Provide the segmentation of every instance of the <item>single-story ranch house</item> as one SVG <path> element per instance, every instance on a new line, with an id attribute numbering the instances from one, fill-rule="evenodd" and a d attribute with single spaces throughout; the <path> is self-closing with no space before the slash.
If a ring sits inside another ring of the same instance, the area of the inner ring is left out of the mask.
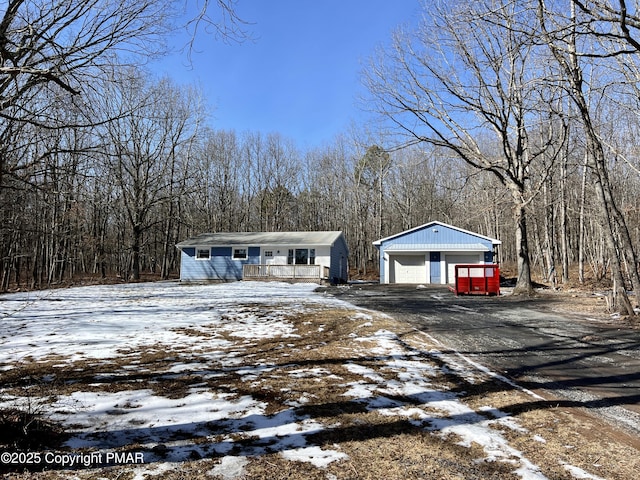
<path id="1" fill-rule="evenodd" d="M 347 282 L 348 276 L 348 247 L 341 231 L 319 231 L 315 232 L 247 232 L 225 233 L 205 233 L 176 244 L 181 251 L 180 280 L 185 281 L 208 281 L 267 280 L 273 279 L 318 282 L 327 281 L 335 283 Z"/>
<path id="2" fill-rule="evenodd" d="M 378 240 L 373 243 L 380 251 L 380 282 L 385 284 L 394 283 L 419 284 L 452 284 L 455 280 L 455 266 L 459 264 L 493 264 L 496 248 L 502 242 L 491 238 L 440 222 L 434 221 L 418 227 Z"/>

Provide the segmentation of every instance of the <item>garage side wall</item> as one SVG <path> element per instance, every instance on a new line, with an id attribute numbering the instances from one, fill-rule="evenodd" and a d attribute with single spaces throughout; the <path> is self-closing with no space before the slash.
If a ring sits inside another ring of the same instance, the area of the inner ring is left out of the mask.
<path id="1" fill-rule="evenodd" d="M 330 281 L 333 283 L 343 283 L 348 281 L 348 256 L 349 254 L 347 245 L 344 238 L 341 234 L 331 247 L 330 260 Z"/>

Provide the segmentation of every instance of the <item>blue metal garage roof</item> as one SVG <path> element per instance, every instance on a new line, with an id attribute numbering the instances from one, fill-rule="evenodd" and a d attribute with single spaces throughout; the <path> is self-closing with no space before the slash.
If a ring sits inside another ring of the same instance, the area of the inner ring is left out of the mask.
<path id="1" fill-rule="evenodd" d="M 415 245 L 415 249 L 428 250 L 439 250 L 434 246 L 441 245 L 467 245 L 463 250 L 470 250 L 469 244 L 481 244 L 491 246 L 502 244 L 499 240 L 495 239 L 440 222 L 435 221 L 423 225 L 373 242 L 373 245 L 379 248 L 384 244 L 384 249 L 387 250 L 396 245 Z"/>

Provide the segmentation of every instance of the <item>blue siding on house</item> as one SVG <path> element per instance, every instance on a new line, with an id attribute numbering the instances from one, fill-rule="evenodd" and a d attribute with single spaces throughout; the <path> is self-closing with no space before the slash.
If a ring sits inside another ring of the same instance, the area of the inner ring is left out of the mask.
<path id="1" fill-rule="evenodd" d="M 207 260 L 195 259 L 195 248 L 191 247 L 182 248 L 181 259 L 180 279 L 184 281 L 194 281 L 217 280 L 225 281 L 242 280 L 243 265 L 248 264 L 258 264 L 260 261 L 260 247 L 248 247 L 248 258 L 244 260 L 234 260 L 232 257 L 232 247 L 211 247 L 211 257 Z"/>
<path id="2" fill-rule="evenodd" d="M 215 257 L 231 257 L 232 253 L 232 251 L 231 247 L 212 247 L 211 250 L 211 255 Z"/>
<path id="3" fill-rule="evenodd" d="M 175 245 L 181 250 L 181 280 L 188 281 L 222 280 L 226 281 L 241 280 L 243 275 L 243 266 L 247 264 L 259 264 L 264 261 L 261 250 L 285 249 L 285 260 L 279 257 L 279 262 L 286 261 L 286 249 L 297 248 L 317 248 L 317 260 L 322 265 L 329 268 L 329 280 L 339 282 L 348 281 L 348 247 L 341 232 L 223 232 L 202 234 Z M 247 248 L 247 260 L 233 260 L 233 254 L 235 248 Z M 209 247 L 210 259 L 196 259 L 197 250 Z"/>
<path id="4" fill-rule="evenodd" d="M 380 253 L 380 279 L 390 279 L 389 275 L 391 271 L 387 272 L 391 267 L 389 257 L 395 254 L 417 254 L 429 252 L 429 282 L 434 283 L 440 283 L 446 273 L 441 271 L 442 252 L 450 254 L 454 252 L 458 254 L 475 253 L 482 254 L 485 263 L 493 263 L 494 244 L 499 244 L 499 241 L 472 232 L 468 232 L 440 222 L 432 222 L 374 242 Z M 385 262 L 385 253 L 387 258 Z"/>

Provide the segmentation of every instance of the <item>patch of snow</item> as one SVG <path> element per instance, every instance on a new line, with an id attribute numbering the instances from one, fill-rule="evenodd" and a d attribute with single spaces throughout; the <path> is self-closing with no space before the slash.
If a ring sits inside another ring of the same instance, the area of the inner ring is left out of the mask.
<path id="1" fill-rule="evenodd" d="M 362 341 L 370 342 L 377 340 L 378 346 L 369 349 L 380 355 L 386 355 L 389 359 L 385 369 L 393 372 L 405 381 L 386 381 L 381 377 L 377 378 L 365 367 L 350 364 L 348 368 L 353 373 L 359 373 L 378 385 L 351 385 L 351 390 L 346 394 L 353 395 L 360 392 L 359 401 L 366 404 L 369 409 L 377 411 L 385 415 L 404 416 L 411 419 L 414 425 L 422 426 L 443 437 L 454 435 L 459 439 L 458 444 L 469 447 L 474 443 L 480 445 L 485 451 L 487 461 L 498 461 L 514 464 L 516 474 L 526 480 L 542 480 L 547 478 L 540 472 L 540 468 L 532 463 L 519 451 L 510 446 L 508 440 L 491 426 L 498 422 L 514 430 L 525 431 L 516 421 L 504 413 L 492 408 L 483 408 L 494 418 L 488 418 L 468 407 L 460 401 L 457 394 L 429 388 L 429 378 L 433 376 L 433 367 L 430 362 L 416 360 L 406 363 L 410 355 L 403 346 L 403 342 L 393 333 L 385 330 L 380 330 L 372 337 L 361 338 Z M 384 396 L 390 395 L 396 398 L 407 397 L 411 399 L 412 407 Z M 451 357 L 438 354 L 441 361 L 451 363 Z M 465 370 L 462 365 L 455 363 L 452 368 L 461 372 Z M 467 366 L 466 371 L 472 370 Z M 432 412 L 441 412 L 439 415 Z"/>
<path id="2" fill-rule="evenodd" d="M 605 478 L 590 474 L 583 470 L 578 467 L 566 464 L 563 464 L 564 468 L 571 474 L 573 478 L 579 479 L 594 480 L 605 480 Z"/>
<path id="3" fill-rule="evenodd" d="M 209 392 L 194 392 L 182 398 L 172 399 L 156 396 L 149 389 L 117 392 L 75 392 L 68 396 L 60 396 L 52 407 L 56 413 L 51 415 L 52 419 L 68 424 L 76 434 L 66 443 L 70 448 L 117 448 L 133 443 L 142 435 L 149 441 L 162 442 L 177 435 L 208 436 L 211 432 L 206 423 L 224 419 L 262 414 L 266 405 L 247 396 L 237 398 L 230 394 L 221 394 L 215 395 Z"/>
<path id="4" fill-rule="evenodd" d="M 135 352 L 146 346 L 155 344 L 180 345 L 184 348 L 202 348 L 202 338 L 183 331 L 184 327 L 202 333 L 202 326 L 207 325 L 206 331 L 210 336 L 207 347 L 212 350 L 230 347 L 231 343 L 219 337 L 221 330 L 243 338 L 269 338 L 295 335 L 285 317 L 310 307 L 331 303 L 332 299 L 311 293 L 317 286 L 313 284 L 298 284 L 294 285 L 278 283 L 257 285 L 251 282 L 239 282 L 222 285 L 186 285 L 169 283 L 160 283 L 94 286 L 27 293 L 3 294 L 0 309 L 5 337 L 0 344 L 0 357 L 3 362 L 15 362 L 27 358 L 38 360 L 49 355 L 63 354 L 73 360 L 108 359 L 120 356 L 119 349 Z M 238 307 L 257 304 L 267 306 L 268 316 L 260 317 L 254 312 L 244 312 Z M 235 309 L 229 318 L 226 313 Z"/>
<path id="5" fill-rule="evenodd" d="M 329 306 L 349 309 L 350 318 L 373 324 L 373 316 L 330 296 L 313 293 L 317 285 L 246 282 L 219 285 L 183 285 L 176 283 L 163 283 L 84 287 L 33 293 L 2 295 L 0 314 L 5 335 L 0 339 L 0 368 L 5 369 L 22 360 L 40 361 L 53 354 L 61 368 L 76 360 L 88 361 L 99 369 L 100 364 L 117 359 L 124 372 L 144 372 L 145 355 L 165 354 L 166 368 L 152 372 L 157 381 L 170 380 L 174 375 L 193 373 L 199 381 L 178 398 L 167 398 L 148 388 L 132 390 L 131 385 L 100 392 L 100 386 L 126 381 L 126 374 L 94 374 L 95 389 L 58 397 L 51 417 L 72 429 L 68 447 L 106 449 L 135 444 L 150 450 L 149 459 L 158 463 L 132 469 L 136 478 L 159 475 L 180 466 L 173 464 L 194 457 L 221 456 L 221 462 L 208 472 L 226 479 L 241 478 L 251 456 L 277 453 L 289 460 L 309 462 L 319 468 L 349 457 L 335 448 L 324 449 L 310 444 L 306 436 L 338 426 L 324 424 L 296 410 L 311 400 L 304 392 L 284 410 L 267 416 L 265 403 L 247 395 L 211 391 L 205 382 L 231 372 L 243 381 L 257 384 L 283 366 L 262 359 L 245 366 L 244 349 L 257 339 L 284 339 L 298 336 L 291 316 Z M 384 415 L 408 418 L 412 424 L 467 446 L 476 443 L 484 449 L 486 460 L 512 464 L 516 474 L 526 480 L 543 480 L 540 470 L 512 446 L 496 425 L 526 434 L 514 418 L 488 405 L 475 412 L 461 401 L 460 394 L 432 385 L 435 375 L 452 372 L 471 382 L 486 375 L 520 387 L 458 353 L 445 354 L 436 350 L 420 351 L 410 347 L 392 331 L 382 329 L 370 335 L 353 334 L 353 358 L 343 366 L 356 379 L 336 386 L 348 390 L 343 394 L 355 404 Z M 303 368 L 289 363 L 291 382 L 298 378 L 340 378 L 324 368 Z M 384 366 L 376 370 L 366 365 L 373 359 Z M 1 404 L 21 400 L 3 395 Z M 288 346 L 284 341 L 278 345 L 286 356 Z M 581 471 L 565 466 L 576 477 Z M 438 342 L 425 333 L 431 344 Z"/>
<path id="6" fill-rule="evenodd" d="M 132 480 L 149 480 L 149 476 L 153 477 L 163 475 L 173 470 L 174 466 L 170 464 L 164 463 L 157 463 L 152 465 L 141 467 L 134 467 L 132 471 L 134 475 Z"/>
<path id="7" fill-rule="evenodd" d="M 374 370 L 370 368 L 360 365 L 352 363 L 347 363 L 343 366 L 351 373 L 362 376 L 362 377 L 375 382 L 384 382 L 384 378 L 380 375 Z"/>
<path id="8" fill-rule="evenodd" d="M 221 476 L 225 480 L 231 480 L 243 478 L 245 473 L 245 468 L 249 462 L 245 456 L 226 456 L 221 459 L 220 463 L 213 468 L 208 473 L 209 476 Z"/>
<path id="9" fill-rule="evenodd" d="M 376 385 L 364 382 L 351 382 L 343 386 L 351 387 L 343 394 L 343 396 L 355 398 L 369 398 L 373 397 L 375 392 L 377 388 Z"/>
<path id="10" fill-rule="evenodd" d="M 288 460 L 299 461 L 311 463 L 318 468 L 326 468 L 330 463 L 348 458 L 348 456 L 344 453 L 333 450 L 323 450 L 318 447 L 305 447 L 301 448 L 289 450 L 281 452 L 281 456 Z"/>
<path id="11" fill-rule="evenodd" d="M 349 317 L 353 320 L 361 320 L 372 321 L 373 317 L 370 313 L 366 313 L 362 311 L 359 311 Z"/>

